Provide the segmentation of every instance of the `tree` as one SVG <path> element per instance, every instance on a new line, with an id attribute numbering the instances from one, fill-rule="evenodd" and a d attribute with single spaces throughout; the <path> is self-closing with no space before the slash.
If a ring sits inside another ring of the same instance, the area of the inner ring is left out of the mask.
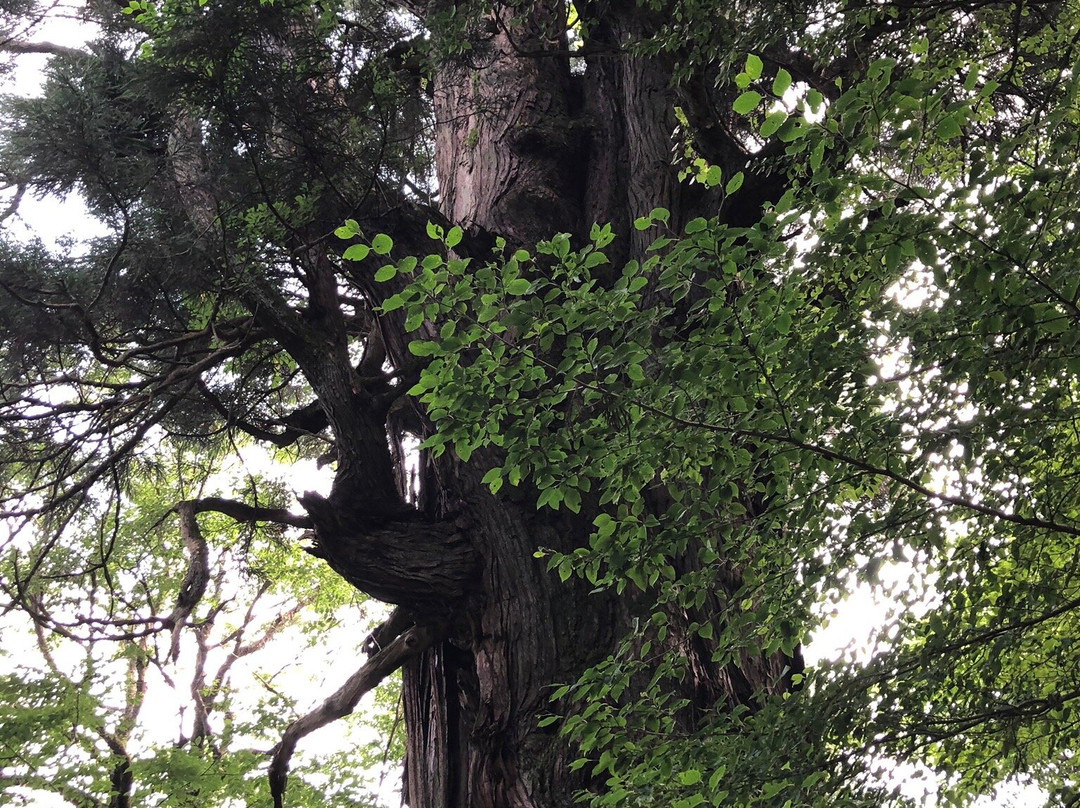
<path id="1" fill-rule="evenodd" d="M 43 97 L 10 101 L 1 165 L 13 192 L 80 193 L 111 233 L 68 255 L 8 242 L 2 263 L 4 485 L 8 516 L 31 521 L 34 541 L 11 546 L 5 596 L 47 632 L 64 626 L 54 579 L 70 569 L 69 591 L 124 570 L 129 543 L 119 526 L 149 468 L 180 446 L 214 458 L 252 443 L 334 465 L 330 492 L 304 492 L 294 513 L 285 492 L 254 478 L 229 498 L 199 491 L 215 469 L 205 464 L 166 506 L 188 562 L 144 577 L 151 596 L 133 605 L 111 584 L 102 607 L 176 638 L 212 623 L 205 515 L 307 531 L 307 551 L 359 591 L 397 607 L 364 643 L 369 658 L 321 708 L 287 726 L 270 762 L 270 789 L 282 803 L 292 751 L 309 731 L 350 711 L 364 691 L 401 666 L 406 743 L 404 796 L 410 806 L 558 806 L 578 796 L 597 805 L 877 805 L 904 801 L 881 771 L 892 759 L 919 761 L 943 773 L 937 790 L 961 800 L 1019 774 L 1044 785 L 1052 800 L 1075 802 L 1077 549 L 1075 317 L 1078 8 L 1071 2 L 818 3 L 411 3 L 162 1 L 87 5 L 103 33 L 85 52 L 56 51 Z M 908 574 L 881 648 L 869 663 L 804 670 L 800 648 L 824 599 L 841 597 L 852 575 L 878 588 L 894 561 Z M 95 788 L 119 806 L 140 787 L 122 776 Z M 7 50 L 50 50 L 19 33 Z M 237 751 L 208 741 L 201 746 L 216 761 Z M 15 22 L 32 13 L 25 3 L 4 6 Z M 116 540 L 75 541 L 80 529 Z"/>

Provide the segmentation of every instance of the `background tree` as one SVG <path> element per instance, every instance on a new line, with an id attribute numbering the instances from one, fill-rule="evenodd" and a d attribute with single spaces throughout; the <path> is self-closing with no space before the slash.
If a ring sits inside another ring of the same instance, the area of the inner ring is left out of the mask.
<path id="1" fill-rule="evenodd" d="M 398 608 L 367 640 L 368 660 L 321 708 L 289 725 L 271 761 L 270 789 L 282 801 L 291 752 L 307 732 L 345 713 L 386 673 L 403 666 L 406 801 L 414 807 L 566 805 L 576 792 L 598 804 L 866 805 L 902 800 L 878 771 L 891 757 L 924 762 L 946 774 L 939 789 L 961 800 L 1020 772 L 1062 800 L 1074 799 L 1078 668 L 1071 650 L 1077 608 L 1074 353 L 1077 9 L 1074 3 L 556 3 L 384 5 L 283 1 L 90 5 L 103 36 L 83 52 L 57 51 L 42 98 L 10 101 L 1 165 L 13 192 L 80 193 L 111 233 L 65 255 L 9 242 L 2 260 L 4 487 L 9 517 L 33 523 L 33 541 L 11 542 L 6 598 L 50 632 L 64 619 L 43 594 L 58 562 L 76 571 L 68 587 L 94 592 L 94 576 L 131 568 L 119 542 L 76 542 L 80 526 L 119 524 L 147 463 L 192 441 L 211 458 L 253 443 L 334 464 L 331 490 L 300 495 L 301 513 L 257 479 L 229 498 L 184 493 L 164 503 L 188 572 L 162 562 L 131 613 L 170 642 L 203 626 L 196 615 L 213 606 L 208 544 L 200 540 L 208 515 L 309 531 L 309 551 L 355 588 Z M 886 644 L 869 664 L 804 671 L 799 648 L 822 598 L 840 596 L 852 575 L 876 585 L 890 560 L 912 564 Z M 96 798 L 118 802 L 125 790 L 101 783 Z M 8 51 L 49 49 L 19 34 Z M 17 23 L 32 12 L 25 3 L 4 8 Z M 415 467 L 408 463 L 410 438 L 424 441 Z"/>

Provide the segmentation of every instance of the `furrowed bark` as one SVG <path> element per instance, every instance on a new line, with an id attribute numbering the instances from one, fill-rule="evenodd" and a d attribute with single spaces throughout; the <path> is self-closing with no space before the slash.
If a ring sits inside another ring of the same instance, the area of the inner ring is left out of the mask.
<path id="1" fill-rule="evenodd" d="M 583 237 L 592 222 L 611 222 L 620 239 L 605 251 L 619 260 L 644 255 L 647 237 L 632 229 L 631 221 L 658 206 L 670 209 L 674 229 L 693 216 L 717 213 L 701 207 L 703 196 L 680 187 L 672 160 L 675 94 L 666 62 L 621 52 L 620 45 L 648 34 L 647 13 L 632 2 L 605 4 L 600 22 L 589 29 L 585 76 L 567 81 L 568 59 L 553 56 L 566 43 L 561 35 L 537 36 L 535 32 L 554 25 L 558 10 L 542 3 L 515 9 L 516 24 L 508 24 L 496 9 L 494 31 L 477 45 L 488 58 L 442 66 L 436 78 L 437 160 L 444 215 L 458 225 L 477 224 L 514 244 L 529 246 L 562 230 Z M 586 772 L 569 772 L 570 753 L 552 731 L 536 727 L 540 715 L 548 709 L 549 684 L 574 680 L 630 630 L 631 600 L 596 591 L 574 579 L 560 584 L 532 554 L 539 545 L 568 551 L 586 543 L 591 526 L 572 515 L 537 514 L 530 498 L 490 497 L 479 479 L 494 460 L 475 455 L 471 464 L 460 464 L 447 454 L 430 464 L 426 480 L 429 511 L 438 518 L 450 508 L 469 520 L 469 537 L 478 557 L 478 584 L 465 595 L 452 642 L 441 642 L 403 668 L 407 746 L 405 800 L 413 808 L 552 808 L 569 804 L 576 789 L 589 785 Z M 783 691 L 792 661 L 781 654 L 746 659 L 720 670 L 711 660 L 712 648 L 673 631 L 672 639 L 689 658 L 684 690 L 693 705 L 686 713 L 687 726 L 709 709 L 753 704 L 759 693 Z M 544 148 L 531 148 L 526 133 L 532 112 L 543 114 L 549 127 Z M 580 103 L 570 89 L 576 80 L 586 89 Z M 552 163 L 559 155 L 572 176 Z M 687 625 L 693 615 L 677 615 Z"/>
<path id="2" fill-rule="evenodd" d="M 525 246 L 558 232 L 575 230 L 580 216 L 576 193 L 565 193 L 575 182 L 575 161 L 581 151 L 578 125 L 570 116 L 569 100 L 570 72 L 566 58 L 520 57 L 522 51 L 536 54 L 565 52 L 565 5 L 559 0 L 542 0 L 523 7 L 496 6 L 485 21 L 490 33 L 475 44 L 476 52 L 471 61 L 451 60 L 442 65 L 435 76 L 436 158 L 443 215 L 464 227 L 476 225 Z"/>
<path id="3" fill-rule="evenodd" d="M 413 615 L 448 617 L 471 585 L 476 556 L 462 530 L 452 522 L 430 522 L 405 505 L 395 518 L 373 517 L 363 503 L 345 504 L 309 492 L 300 499 L 314 521 L 316 543 L 311 552 L 322 559 L 359 589 L 385 602 L 400 605 Z"/>

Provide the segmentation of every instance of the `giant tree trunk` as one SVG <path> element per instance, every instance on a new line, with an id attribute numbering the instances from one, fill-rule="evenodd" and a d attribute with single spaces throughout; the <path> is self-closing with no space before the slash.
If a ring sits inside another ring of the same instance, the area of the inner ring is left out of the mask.
<path id="1" fill-rule="evenodd" d="M 496 499 L 478 482 L 489 465 L 476 456 L 466 465 L 447 454 L 437 462 L 428 460 L 425 480 L 428 515 L 437 519 L 454 511 L 478 559 L 474 585 L 458 610 L 449 638 L 404 668 L 407 745 L 405 800 L 413 808 L 542 808 L 573 804 L 573 792 L 587 782 L 567 769 L 573 753 L 552 729 L 537 729 L 538 718 L 550 709 L 550 684 L 573 681 L 628 633 L 634 605 L 574 579 L 562 584 L 533 553 L 540 546 L 566 551 L 587 544 L 590 519 L 536 510 L 528 494 Z M 671 209 L 675 226 L 700 212 L 689 209 L 670 159 L 675 99 L 664 63 L 613 53 L 619 43 L 641 35 L 645 24 L 635 2 L 613 3 L 585 46 L 604 53 L 589 60 L 585 75 L 572 75 L 566 51 L 565 5 L 557 0 L 541 1 L 491 15 L 488 36 L 475 44 L 468 61 L 443 63 L 435 81 L 436 154 L 443 213 L 451 222 L 502 236 L 513 247 L 531 245 L 560 231 L 583 237 L 593 222 L 610 223 L 620 238 L 609 254 L 625 259 L 644 251 L 630 221 L 657 206 Z M 709 662 L 710 650 L 686 645 L 690 663 L 686 690 L 700 708 L 750 701 L 754 689 L 775 687 L 789 661 L 779 655 L 723 670 Z"/>

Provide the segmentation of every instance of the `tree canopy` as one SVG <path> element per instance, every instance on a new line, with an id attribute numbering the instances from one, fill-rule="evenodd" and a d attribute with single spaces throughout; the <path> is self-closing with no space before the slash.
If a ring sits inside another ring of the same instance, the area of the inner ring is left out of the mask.
<path id="1" fill-rule="evenodd" d="M 106 234 L 54 248 L 6 235 L 0 247 L 0 497 L 7 526 L 0 569 L 5 635 L 28 637 L 17 657 L 0 658 L 0 795 L 28 801 L 47 792 L 71 806 L 371 804 L 379 798 L 363 774 L 405 758 L 404 797 L 413 808 L 464 806 L 899 806 L 934 800 L 965 806 L 1012 783 L 1048 805 L 1080 805 L 1080 464 L 1080 233 L 1080 4 L 1073 2 L 652 0 L 381 3 L 370 0 L 167 0 L 85 4 L 98 34 L 82 49 L 36 38 L 40 8 L 26 0 L 0 3 L 6 53 L 53 53 L 41 95 L 5 99 L 0 161 L 12 222 L 29 196 L 79 194 Z M 806 665 L 801 648 L 856 587 L 889 604 L 868 650 Z M 406 678 L 379 694 L 378 740 L 292 764 L 293 752 L 399 667 Z M 274 647 L 318 667 L 326 641 L 339 690 L 306 714 L 308 696 L 277 686 Z M 185 702 L 166 738 L 156 712 L 171 687 Z M 394 609 L 373 625 L 370 598 Z"/>

